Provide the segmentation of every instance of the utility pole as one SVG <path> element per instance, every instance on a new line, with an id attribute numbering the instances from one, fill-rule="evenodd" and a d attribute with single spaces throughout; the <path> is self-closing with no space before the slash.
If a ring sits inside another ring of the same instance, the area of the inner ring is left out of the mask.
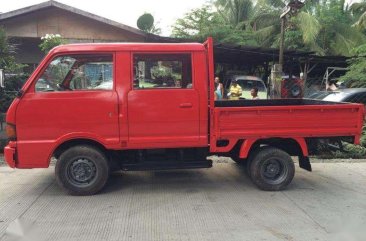
<path id="1" fill-rule="evenodd" d="M 271 83 L 272 85 L 270 89 L 270 97 L 273 99 L 277 99 L 281 98 L 281 89 L 282 73 L 284 62 L 284 47 L 285 31 L 287 18 L 296 15 L 300 9 L 304 6 L 304 1 L 294 0 L 290 0 L 286 6 L 285 10 L 283 12 L 280 17 L 281 23 L 281 29 L 279 49 L 279 60 L 278 64 L 274 64 L 271 71 Z"/>

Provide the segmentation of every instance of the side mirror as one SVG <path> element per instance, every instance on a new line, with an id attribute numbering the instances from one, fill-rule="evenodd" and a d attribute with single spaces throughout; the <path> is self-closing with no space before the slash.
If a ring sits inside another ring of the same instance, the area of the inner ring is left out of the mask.
<path id="1" fill-rule="evenodd" d="M 5 82 L 4 84 L 5 80 L 4 73 L 3 69 L 0 69 L 0 87 L 3 88 L 5 87 Z"/>

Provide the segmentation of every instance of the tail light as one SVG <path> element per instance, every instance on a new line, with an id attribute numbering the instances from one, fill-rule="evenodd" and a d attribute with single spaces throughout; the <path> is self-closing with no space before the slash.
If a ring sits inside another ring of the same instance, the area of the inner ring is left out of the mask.
<path id="1" fill-rule="evenodd" d="M 16 129 L 15 125 L 10 123 L 6 123 L 6 130 L 7 138 L 11 141 L 15 141 L 16 139 Z"/>

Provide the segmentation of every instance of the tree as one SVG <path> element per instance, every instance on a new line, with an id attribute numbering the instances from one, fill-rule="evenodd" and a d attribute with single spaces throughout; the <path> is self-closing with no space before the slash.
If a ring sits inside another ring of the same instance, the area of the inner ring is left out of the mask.
<path id="1" fill-rule="evenodd" d="M 280 36 L 280 16 L 285 6 L 285 1 L 277 0 L 259 0 L 255 1 L 247 0 L 216 0 L 210 5 L 206 5 L 201 8 L 193 10 L 177 21 L 173 28 L 173 37 L 193 38 L 200 41 L 204 40 L 207 36 L 213 36 L 216 41 L 225 43 L 242 44 L 267 47 L 278 47 Z M 351 26 L 358 20 L 362 23 L 360 19 L 366 8 L 366 2 L 363 9 L 359 3 L 357 10 L 354 3 L 351 7 L 343 0 L 308 0 L 305 5 L 297 15 L 287 19 L 285 38 L 285 48 L 308 51 L 313 51 L 320 55 L 341 55 L 350 56 L 353 49 L 365 42 L 365 28 L 363 31 Z"/>
<path id="2" fill-rule="evenodd" d="M 57 34 L 46 34 L 45 36 L 41 37 L 42 42 L 41 43 L 39 46 L 42 51 L 46 54 L 52 49 L 57 46 L 64 44 L 65 44 L 68 42 L 64 39 L 63 39 L 61 35 Z"/>
<path id="3" fill-rule="evenodd" d="M 351 87 L 366 87 L 366 74 L 365 76 L 366 70 L 366 44 L 364 44 L 354 49 L 353 53 L 357 56 L 353 58 L 352 58 L 348 61 L 349 65 L 349 69 L 345 75 L 340 78 L 340 80 L 345 82 L 346 86 Z"/>
<path id="4" fill-rule="evenodd" d="M 0 69 L 3 69 L 6 75 L 5 88 L 0 88 L 0 113 L 5 113 L 12 101 L 15 97 L 16 93 L 22 86 L 26 77 L 21 72 L 22 68 L 26 66 L 21 64 L 17 64 L 14 56 L 16 52 L 16 46 L 10 43 L 7 37 L 4 29 L 0 27 Z M 10 76 L 9 78 L 9 74 L 13 74 Z"/>
<path id="5" fill-rule="evenodd" d="M 218 12 L 213 9 L 213 6 L 209 5 L 206 5 L 198 9 L 194 9 L 188 13 L 182 18 L 178 19 L 173 27 L 172 36 L 180 38 L 192 39 L 198 41 L 204 41 L 208 36 L 212 36 L 216 41 L 223 43 L 231 43 L 247 45 L 258 45 L 253 34 L 248 30 L 244 31 L 231 25 L 226 22 Z"/>
<path id="6" fill-rule="evenodd" d="M 307 49 L 316 52 L 321 55 L 339 55 L 350 56 L 353 49 L 362 44 L 365 40 L 365 36 L 359 29 L 351 27 L 356 20 L 356 18 L 348 4 L 343 0 L 325 0 L 316 2 L 306 5 L 305 10 L 309 15 L 309 19 L 313 19 L 313 22 L 317 21 L 319 23 L 318 28 L 314 29 L 314 39 L 306 44 Z M 306 28 L 310 29 L 312 25 L 308 23 Z"/>
<path id="7" fill-rule="evenodd" d="M 137 25 L 139 29 L 147 33 L 155 34 L 159 34 L 161 33 L 161 29 L 154 24 L 154 17 L 149 13 L 145 13 L 139 17 L 137 21 Z"/>
<path id="8" fill-rule="evenodd" d="M 4 69 L 4 71 L 9 73 L 16 72 L 23 68 L 24 66 L 16 63 L 14 55 L 15 55 L 16 51 L 16 46 L 12 44 L 10 44 L 6 35 L 5 31 L 1 26 L 0 28 L 0 69 Z"/>
<path id="9" fill-rule="evenodd" d="M 253 1 L 249 0 L 216 0 L 215 5 L 219 14 L 225 22 L 235 28 L 239 27 L 240 28 L 244 30 L 248 28 L 250 24 L 250 21 L 253 15 L 255 15 L 253 3 Z"/>
<path id="10" fill-rule="evenodd" d="M 356 27 L 362 31 L 365 32 L 366 28 L 366 0 L 362 0 L 364 1 L 353 3 L 349 8 L 352 13 L 357 20 L 354 25 Z"/>

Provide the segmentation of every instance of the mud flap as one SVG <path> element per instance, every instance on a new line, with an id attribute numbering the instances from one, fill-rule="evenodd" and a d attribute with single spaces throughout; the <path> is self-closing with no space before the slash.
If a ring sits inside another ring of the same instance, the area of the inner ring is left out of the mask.
<path id="1" fill-rule="evenodd" d="M 310 157 L 303 156 L 299 156 L 299 164 L 300 168 L 304 169 L 311 172 L 312 170 L 311 164 L 309 158 Z"/>

